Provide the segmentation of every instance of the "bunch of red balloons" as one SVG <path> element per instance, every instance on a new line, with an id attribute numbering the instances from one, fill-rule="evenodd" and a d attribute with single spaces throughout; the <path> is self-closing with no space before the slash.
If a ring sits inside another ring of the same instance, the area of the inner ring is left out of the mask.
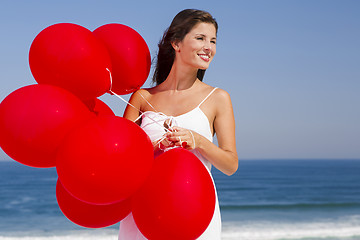
<path id="1" fill-rule="evenodd" d="M 37 35 L 32 43 L 29 53 L 29 62 L 31 71 L 38 84 L 26 86 L 16 90 L 7 96 L 0 104 L 0 146 L 12 159 L 29 166 L 42 168 L 56 167 L 59 179 L 57 183 L 56 194 L 59 206 L 65 216 L 78 225 L 93 228 L 105 227 L 117 223 L 132 211 L 137 225 L 144 235 L 150 239 L 178 239 L 170 236 L 178 231 L 187 232 L 181 239 L 196 239 L 205 229 L 210 222 L 215 204 L 215 192 L 211 178 L 206 169 L 194 155 L 186 150 L 172 150 L 154 160 L 153 146 L 147 134 L 136 124 L 126 119 L 116 116 L 108 106 L 97 98 L 107 92 L 115 93 L 120 95 L 132 93 L 141 87 L 147 79 L 150 69 L 151 61 L 149 49 L 141 35 L 131 28 L 121 24 L 106 24 L 92 31 L 78 25 L 70 23 L 59 23 L 46 28 Z M 163 228 L 168 230 L 161 234 Z M 178 206 L 185 203 L 189 206 Z"/>

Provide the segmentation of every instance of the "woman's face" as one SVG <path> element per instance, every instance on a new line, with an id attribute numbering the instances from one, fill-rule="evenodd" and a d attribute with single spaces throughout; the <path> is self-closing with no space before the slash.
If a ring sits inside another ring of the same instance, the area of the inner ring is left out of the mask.
<path id="1" fill-rule="evenodd" d="M 193 27 L 191 31 L 184 37 L 184 39 L 175 46 L 176 56 L 176 60 L 193 67 L 197 69 L 207 69 L 210 63 L 215 55 L 216 51 L 216 29 L 214 25 L 210 23 L 199 23 Z"/>

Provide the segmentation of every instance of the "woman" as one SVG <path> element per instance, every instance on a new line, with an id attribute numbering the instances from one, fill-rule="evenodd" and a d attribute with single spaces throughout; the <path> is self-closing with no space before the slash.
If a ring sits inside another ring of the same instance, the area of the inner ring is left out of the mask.
<path id="1" fill-rule="evenodd" d="M 158 58 L 153 80 L 156 84 L 154 88 L 137 90 L 131 97 L 130 102 L 133 106 L 128 106 L 125 111 L 124 117 L 138 123 L 149 136 L 153 142 L 156 155 L 175 147 L 182 147 L 191 151 L 202 161 L 209 171 L 212 165 L 227 175 L 235 173 L 238 167 L 238 161 L 235 140 L 235 123 L 232 106 L 229 94 L 224 90 L 212 87 L 202 82 L 206 70 L 214 57 L 216 52 L 217 22 L 209 13 L 200 10 L 186 9 L 176 15 L 159 44 Z M 120 240 L 147 239 L 138 231 L 131 214 L 121 222 L 119 236 Z M 199 239 L 214 240 L 220 240 L 221 222 L 218 200 L 216 200 L 216 206 L 213 218 L 207 229 Z M 212 137 L 216 133 L 219 147 L 212 143 Z"/>

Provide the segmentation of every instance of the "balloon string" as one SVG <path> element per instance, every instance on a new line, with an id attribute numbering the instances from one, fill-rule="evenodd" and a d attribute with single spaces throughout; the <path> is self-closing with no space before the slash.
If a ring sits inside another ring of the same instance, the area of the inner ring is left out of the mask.
<path id="1" fill-rule="evenodd" d="M 109 72 L 110 80 L 110 87 L 109 91 L 111 92 L 113 81 L 112 80 L 112 76 L 111 71 L 107 68 L 105 69 Z"/>
<path id="2" fill-rule="evenodd" d="M 145 114 L 146 113 L 140 110 L 140 109 L 136 107 L 126 100 L 119 95 L 112 91 L 112 85 L 113 83 L 111 71 L 107 68 L 105 69 L 109 72 L 110 80 L 110 86 L 109 93 L 117 97 L 127 104 L 135 109 L 140 113 L 141 113 L 138 118 L 133 122 L 135 122 Z M 166 131 L 164 132 L 171 132 L 172 128 L 172 126 L 167 127 L 163 125 L 160 124 L 160 123 L 149 116 L 147 116 L 152 122 L 158 125 Z M 159 149 L 161 149 L 161 143 L 165 138 L 166 140 L 166 136 L 163 136 L 158 139 L 155 140 L 157 146 L 158 145 Z M 169 147 L 171 148 L 167 148 L 164 150 L 169 150 L 177 147 Z M 172 117 L 170 117 L 170 122 L 172 122 Z M 181 139 L 179 139 L 180 141 L 180 145 L 181 143 Z M 141 93 L 140 95 L 142 96 Z"/>
<path id="3" fill-rule="evenodd" d="M 105 69 L 109 72 L 110 80 L 110 85 L 109 94 L 110 92 L 113 96 L 114 95 L 120 99 L 127 104 L 131 106 L 137 110 L 142 114 L 144 113 L 139 109 L 134 106 L 123 98 L 114 92 L 112 91 L 112 87 L 113 83 L 111 71 L 107 68 Z"/>
<path id="4" fill-rule="evenodd" d="M 142 114 L 133 122 L 136 122 L 144 113 L 139 109 L 123 98 L 122 97 L 111 90 L 112 89 L 112 85 L 113 81 L 112 80 L 112 76 L 111 71 L 107 68 L 105 69 L 109 72 L 110 78 L 110 86 L 109 93 L 110 93 L 115 96 L 122 100 L 124 102 L 128 105 L 132 107 L 137 110 L 137 111 Z M 157 124 L 165 130 L 165 132 L 169 132 L 170 130 L 164 126 L 160 124 L 160 123 L 149 116 L 147 116 L 150 120 Z"/>
<path id="5" fill-rule="evenodd" d="M 133 122 L 135 122 L 145 113 L 141 111 L 141 110 L 137 108 L 133 105 L 117 94 L 111 90 L 109 90 L 109 92 L 120 99 L 127 104 L 135 109 L 141 113 L 141 115 Z M 155 123 L 165 130 L 165 132 L 169 132 L 171 131 L 164 126 L 160 124 L 160 123 L 149 116 L 146 116 L 154 123 Z M 156 144 L 154 145 L 158 145 L 159 149 L 161 149 L 161 145 L 160 145 L 163 140 L 166 139 L 166 136 L 164 136 L 160 138 L 155 140 Z"/>

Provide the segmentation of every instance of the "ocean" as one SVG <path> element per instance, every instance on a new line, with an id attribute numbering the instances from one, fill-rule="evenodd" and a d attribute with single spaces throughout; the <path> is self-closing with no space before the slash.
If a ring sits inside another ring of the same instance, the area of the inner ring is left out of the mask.
<path id="1" fill-rule="evenodd" d="M 229 177 L 214 169 L 212 171 L 217 188 L 223 223 L 222 240 L 360 240 L 360 160 L 273 160 L 240 160 L 237 173 Z M 56 201 L 55 190 L 57 177 L 55 168 L 43 169 L 28 167 L 13 161 L 0 161 L 0 240 L 68 240 L 72 239 L 81 240 L 117 240 L 118 224 L 106 228 L 96 229 L 89 229 L 81 227 L 69 221 L 60 211 Z"/>

